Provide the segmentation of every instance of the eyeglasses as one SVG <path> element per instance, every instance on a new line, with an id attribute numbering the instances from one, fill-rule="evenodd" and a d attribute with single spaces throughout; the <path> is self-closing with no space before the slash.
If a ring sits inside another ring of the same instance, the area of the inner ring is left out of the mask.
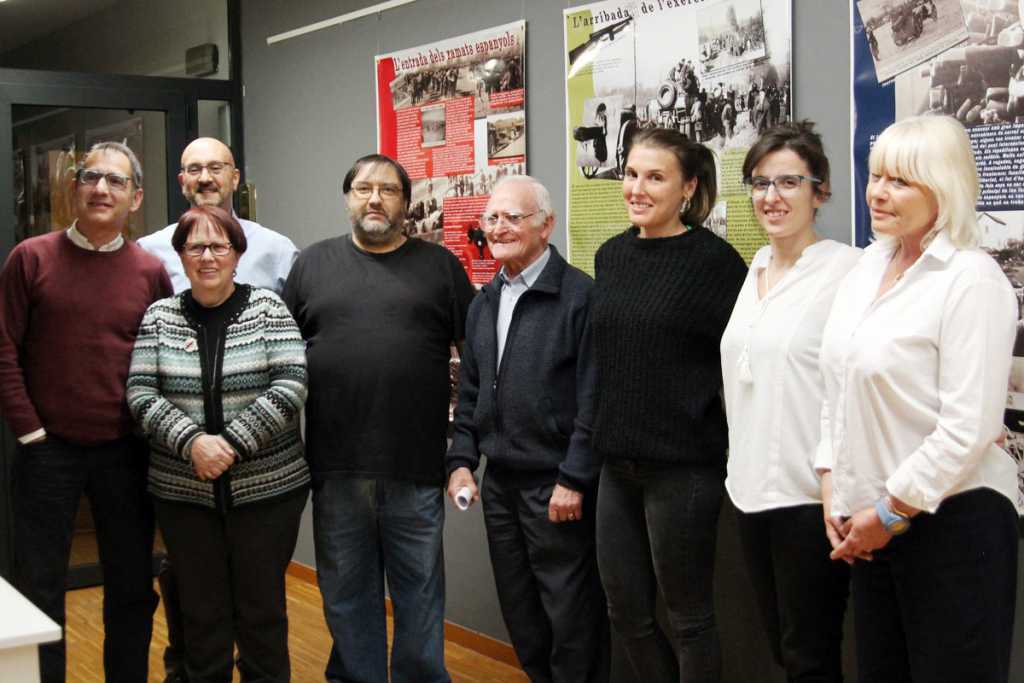
<path id="1" fill-rule="evenodd" d="M 542 212 L 540 210 L 525 214 L 501 212 L 481 215 L 481 220 L 482 224 L 491 229 L 497 228 L 503 220 L 513 227 L 517 228 L 522 224 L 525 219 Z"/>
<path id="2" fill-rule="evenodd" d="M 762 197 L 767 194 L 770 187 L 774 186 L 778 194 L 784 196 L 790 196 L 798 192 L 803 182 L 822 183 L 819 178 L 793 174 L 787 174 L 769 178 L 758 176 L 750 177 L 742 180 L 748 187 L 748 191 L 752 197 Z"/>
<path id="3" fill-rule="evenodd" d="M 200 258 L 208 248 L 215 257 L 222 257 L 227 255 L 234 249 L 230 243 L 210 243 L 186 243 L 183 250 L 188 256 L 195 258 Z"/>
<path id="4" fill-rule="evenodd" d="M 399 198 L 402 194 L 402 190 L 401 186 L 391 184 L 377 185 L 360 183 L 351 185 L 350 191 L 356 196 L 361 199 L 366 199 L 370 198 L 376 189 L 381 198 L 389 200 Z"/>
<path id="5" fill-rule="evenodd" d="M 228 162 L 211 162 L 207 164 L 191 164 L 181 170 L 190 176 L 197 177 L 201 175 L 204 169 L 208 171 L 212 175 L 218 175 L 227 168 L 232 167 L 232 164 Z"/>
<path id="6" fill-rule="evenodd" d="M 101 179 L 105 179 L 107 184 L 108 188 L 122 191 L 127 189 L 131 181 L 130 177 L 116 173 L 105 173 L 100 171 L 85 169 L 79 169 L 76 176 L 79 183 L 89 186 L 96 186 Z"/>

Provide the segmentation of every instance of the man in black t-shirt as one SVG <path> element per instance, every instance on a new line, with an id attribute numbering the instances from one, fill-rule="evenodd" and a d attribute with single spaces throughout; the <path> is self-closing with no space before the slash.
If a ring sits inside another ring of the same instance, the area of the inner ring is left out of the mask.
<path id="1" fill-rule="evenodd" d="M 369 155 L 358 160 L 342 181 L 353 233 L 321 241 L 300 253 L 282 293 L 307 342 L 309 396 L 306 407 L 307 455 L 314 479 L 313 510 L 318 579 L 333 642 L 325 676 L 329 681 L 388 680 L 384 582 L 386 576 L 395 616 L 391 677 L 392 683 L 437 683 L 450 681 L 444 665 L 443 493 L 451 348 L 463 338 L 466 312 L 474 291 L 458 259 L 440 245 L 406 237 L 402 230 L 411 197 L 411 183 L 403 167 L 384 155 Z"/>

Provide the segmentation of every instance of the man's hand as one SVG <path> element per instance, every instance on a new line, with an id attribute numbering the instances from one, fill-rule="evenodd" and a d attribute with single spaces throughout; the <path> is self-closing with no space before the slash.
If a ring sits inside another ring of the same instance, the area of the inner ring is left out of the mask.
<path id="1" fill-rule="evenodd" d="M 560 484 L 556 484 L 552 493 L 549 504 L 549 521 L 557 523 L 568 521 L 576 521 L 582 519 L 582 508 L 583 494 L 564 487 Z"/>
<path id="2" fill-rule="evenodd" d="M 192 443 L 190 455 L 192 462 L 193 468 L 200 480 L 215 480 L 234 464 L 236 456 L 234 450 L 223 437 L 216 435 L 203 434 L 196 438 Z"/>
<path id="3" fill-rule="evenodd" d="M 447 493 L 454 503 L 459 490 L 465 487 L 469 489 L 470 493 L 469 505 L 471 505 L 479 499 L 479 492 L 472 471 L 467 467 L 460 467 L 452 471 L 449 479 Z"/>

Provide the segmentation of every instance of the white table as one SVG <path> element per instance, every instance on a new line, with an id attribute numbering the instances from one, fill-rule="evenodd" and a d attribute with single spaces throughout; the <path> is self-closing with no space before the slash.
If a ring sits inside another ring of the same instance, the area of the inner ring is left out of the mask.
<path id="1" fill-rule="evenodd" d="M 59 640 L 62 636 L 60 627 L 0 577 L 0 681 L 6 681 L 22 683 L 39 683 L 38 645 Z"/>

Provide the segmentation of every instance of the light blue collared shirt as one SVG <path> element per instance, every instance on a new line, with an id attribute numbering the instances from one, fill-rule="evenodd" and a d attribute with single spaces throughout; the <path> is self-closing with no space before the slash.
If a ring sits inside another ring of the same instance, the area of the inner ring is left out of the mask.
<path id="1" fill-rule="evenodd" d="M 510 280 L 507 276 L 507 272 L 504 265 L 498 273 L 502 283 L 496 327 L 497 335 L 497 359 L 499 368 L 515 306 L 520 296 L 534 284 L 549 260 L 550 256 L 550 248 L 546 247 L 540 256 L 518 274 Z"/>
<path id="2" fill-rule="evenodd" d="M 269 289 L 280 295 L 293 263 L 298 255 L 298 249 L 289 238 L 252 221 L 240 218 L 235 214 L 246 236 L 247 248 L 240 258 L 237 268 L 236 282 Z M 175 294 L 191 287 L 180 258 L 170 242 L 178 223 L 174 223 L 156 232 L 138 239 L 137 244 L 160 259 L 170 277 Z"/>

